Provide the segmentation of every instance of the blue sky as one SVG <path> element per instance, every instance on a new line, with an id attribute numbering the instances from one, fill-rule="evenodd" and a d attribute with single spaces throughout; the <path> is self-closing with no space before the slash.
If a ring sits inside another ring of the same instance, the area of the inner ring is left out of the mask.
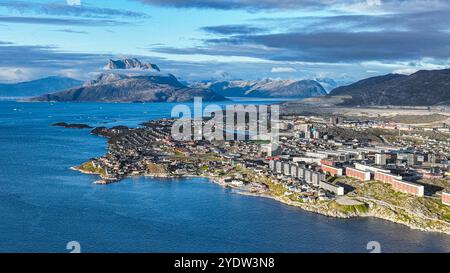
<path id="1" fill-rule="evenodd" d="M 38 0 L 22 1 L 0 0 L 0 82 L 15 82 L 53 75 L 59 75 L 87 79 L 100 69 L 108 58 L 135 57 L 158 64 L 162 69 L 186 80 L 198 80 L 219 79 L 225 76 L 233 79 L 284 78 L 297 79 L 329 77 L 343 83 L 386 73 L 411 73 L 419 69 L 436 69 L 448 67 L 450 54 L 450 4 L 445 0 L 420 1 L 416 0 L 257 0 L 198 0 L 194 1 L 184 0 Z"/>

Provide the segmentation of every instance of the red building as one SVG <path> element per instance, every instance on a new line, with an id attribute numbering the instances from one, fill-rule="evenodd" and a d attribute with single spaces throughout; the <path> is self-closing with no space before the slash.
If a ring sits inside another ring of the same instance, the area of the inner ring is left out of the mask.
<path id="1" fill-rule="evenodd" d="M 442 196 L 442 203 L 446 205 L 450 206 L 450 192 L 447 191 L 443 191 Z"/>
<path id="2" fill-rule="evenodd" d="M 369 181 L 371 178 L 371 173 L 367 171 L 358 170 L 350 167 L 347 167 L 346 170 L 346 176 L 357 179 L 361 181 Z"/>
<path id="3" fill-rule="evenodd" d="M 392 184 L 396 180 L 402 180 L 402 177 L 400 176 L 395 175 L 387 173 L 384 173 L 376 171 L 374 175 L 374 179 L 377 180 L 387 183 Z"/>
<path id="4" fill-rule="evenodd" d="M 418 196 L 423 196 L 424 194 L 424 186 L 418 184 L 400 180 L 394 180 L 392 183 L 392 187 L 396 190 L 401 192 L 410 194 Z"/>
<path id="5" fill-rule="evenodd" d="M 320 161 L 322 165 L 335 166 L 335 162 L 333 160 L 324 158 L 325 159 L 321 159 Z"/>
<path id="6" fill-rule="evenodd" d="M 440 179 L 444 177 L 444 175 L 443 174 L 427 173 L 423 173 L 423 175 L 422 175 L 424 179 Z"/>
<path id="7" fill-rule="evenodd" d="M 324 172 L 328 173 L 333 176 L 342 176 L 343 174 L 343 169 L 341 168 L 331 167 L 333 166 L 322 165 L 321 168 Z"/>

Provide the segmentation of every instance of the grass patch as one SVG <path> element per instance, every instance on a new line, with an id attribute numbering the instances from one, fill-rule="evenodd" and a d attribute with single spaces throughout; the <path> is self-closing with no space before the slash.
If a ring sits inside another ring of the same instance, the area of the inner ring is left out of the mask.
<path id="1" fill-rule="evenodd" d="M 270 181 L 265 181 L 267 182 L 264 182 L 275 195 L 280 196 L 284 195 L 284 194 L 287 190 L 280 184 L 276 184 Z"/>
<path id="2" fill-rule="evenodd" d="M 343 205 L 336 203 L 338 202 L 332 201 L 334 202 L 330 202 L 330 208 L 332 208 L 342 212 L 346 214 L 364 214 L 368 212 L 369 211 L 369 207 L 367 204 L 351 205 Z"/>
<path id="3" fill-rule="evenodd" d="M 443 219 L 448 222 L 450 222 L 450 214 L 447 214 L 443 216 Z"/>
<path id="4" fill-rule="evenodd" d="M 104 169 L 102 168 L 98 168 L 94 167 L 93 162 L 90 161 L 85 163 L 79 168 L 84 171 L 101 175 L 106 175 L 106 173 Z"/>

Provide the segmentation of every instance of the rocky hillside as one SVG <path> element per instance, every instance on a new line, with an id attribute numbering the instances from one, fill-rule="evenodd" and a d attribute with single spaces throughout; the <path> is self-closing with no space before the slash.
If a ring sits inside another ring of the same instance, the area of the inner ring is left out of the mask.
<path id="1" fill-rule="evenodd" d="M 351 96 L 351 97 L 341 104 L 349 106 L 360 105 L 364 106 L 379 105 L 396 105 L 421 106 L 446 105 L 450 105 L 450 69 L 443 70 L 419 71 L 409 76 L 396 74 L 391 74 L 365 79 L 350 85 L 336 88 L 330 92 L 330 96 Z"/>

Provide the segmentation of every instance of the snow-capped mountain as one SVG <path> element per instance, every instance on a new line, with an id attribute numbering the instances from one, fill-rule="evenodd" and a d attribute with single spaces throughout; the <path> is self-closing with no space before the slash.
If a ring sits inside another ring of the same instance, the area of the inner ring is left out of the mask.
<path id="1" fill-rule="evenodd" d="M 328 93 L 332 90 L 339 86 L 339 85 L 334 79 L 328 78 L 316 78 L 315 81 L 316 81 L 322 85 L 322 86 L 327 92 Z"/>
<path id="2" fill-rule="evenodd" d="M 226 97 L 247 97 L 270 98 L 306 98 L 318 96 L 322 96 L 327 94 L 324 88 L 317 81 L 311 80 L 302 80 L 298 81 L 292 80 L 285 80 L 263 79 L 265 80 L 253 81 L 238 80 L 230 81 L 206 82 L 191 84 L 191 87 L 210 89 L 216 93 Z"/>

